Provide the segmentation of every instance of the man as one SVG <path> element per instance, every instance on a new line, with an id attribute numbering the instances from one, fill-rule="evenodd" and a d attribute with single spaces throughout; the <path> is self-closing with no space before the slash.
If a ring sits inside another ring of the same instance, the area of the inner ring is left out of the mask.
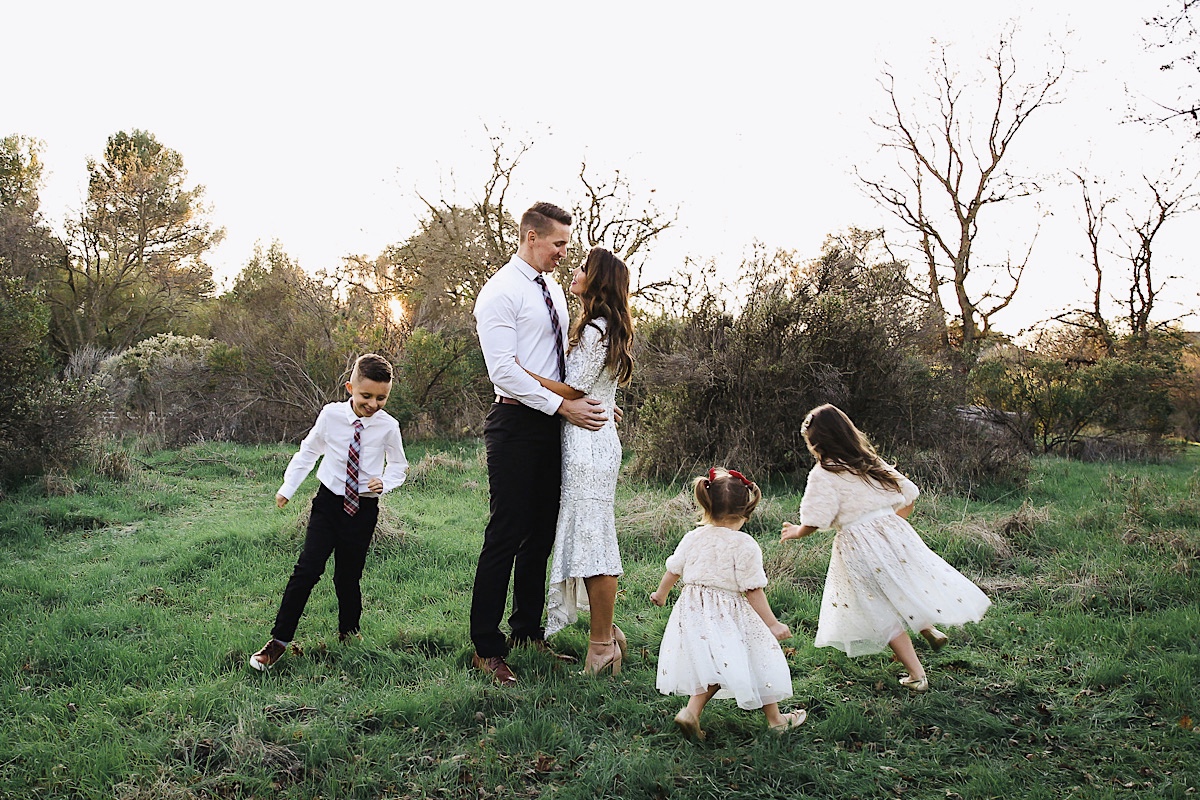
<path id="1" fill-rule="evenodd" d="M 490 494 L 490 513 L 474 583 L 469 631 L 475 648 L 473 664 L 503 686 L 515 685 L 517 679 L 505 659 L 511 646 L 529 645 L 548 652 L 542 625 L 547 561 L 554 542 L 561 480 L 561 420 L 596 431 L 608 420 L 598 401 L 585 398 L 566 400 L 541 386 L 526 370 L 562 381 L 568 321 L 565 296 L 552 275 L 569 246 L 572 220 L 570 213 L 552 204 L 538 202 L 522 215 L 519 228 L 520 242 L 516 255 L 484 284 L 474 308 L 480 342 L 495 393 L 484 427 Z M 508 622 L 512 636 L 506 640 L 499 627 L 507 599 L 510 574 L 513 581 L 513 602 Z"/>

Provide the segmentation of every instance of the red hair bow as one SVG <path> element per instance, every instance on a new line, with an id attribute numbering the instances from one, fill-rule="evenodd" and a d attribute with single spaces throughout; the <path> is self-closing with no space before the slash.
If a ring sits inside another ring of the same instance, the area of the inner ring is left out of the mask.
<path id="1" fill-rule="evenodd" d="M 751 481 L 746 478 L 743 474 L 736 470 L 728 470 L 727 472 L 730 476 L 739 480 L 748 488 L 753 485 Z M 708 470 L 708 483 L 711 484 L 711 482 L 716 480 L 716 469 L 715 467 Z"/>

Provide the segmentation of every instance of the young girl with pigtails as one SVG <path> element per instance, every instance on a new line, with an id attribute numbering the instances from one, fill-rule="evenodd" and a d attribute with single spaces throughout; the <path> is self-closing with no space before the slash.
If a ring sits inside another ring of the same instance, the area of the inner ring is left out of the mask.
<path id="1" fill-rule="evenodd" d="M 733 697 L 742 709 L 763 709 L 770 729 L 780 733 L 804 723 L 806 711 L 780 712 L 778 702 L 792 695 L 791 672 L 778 642 L 792 636 L 788 626 L 780 622 L 771 610 L 763 589 L 767 584 L 761 549 L 752 537 L 741 531 L 762 496 L 758 486 L 736 471 L 714 469 L 694 480 L 694 496 L 703 513 L 703 525 L 686 534 L 666 563 L 666 570 L 656 591 L 649 596 L 656 605 L 663 606 L 677 580 L 683 584 L 665 630 L 660 649 L 656 684 L 660 693 L 688 695 L 690 700 L 673 721 L 688 738 L 705 739 L 699 716 L 710 699 Z"/>

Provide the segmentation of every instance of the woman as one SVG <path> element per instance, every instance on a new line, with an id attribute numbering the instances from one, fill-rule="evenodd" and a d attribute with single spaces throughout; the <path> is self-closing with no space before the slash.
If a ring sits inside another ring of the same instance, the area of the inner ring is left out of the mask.
<path id="1" fill-rule="evenodd" d="M 587 396 L 601 401 L 610 419 L 598 432 L 571 425 L 563 425 L 562 489 L 548 594 L 546 636 L 550 635 L 576 620 L 579 610 L 589 611 L 591 628 L 584 672 L 595 676 L 607 670 L 618 675 L 626 647 L 625 636 L 613 622 L 618 576 L 622 574 L 614 517 L 615 490 L 622 452 L 613 417 L 616 388 L 629 380 L 632 370 L 632 322 L 629 309 L 629 272 L 625 264 L 607 249 L 595 247 L 575 273 L 568 291 L 580 299 L 582 311 L 570 331 L 564 383 L 533 375 L 546 387 L 569 399 Z"/>

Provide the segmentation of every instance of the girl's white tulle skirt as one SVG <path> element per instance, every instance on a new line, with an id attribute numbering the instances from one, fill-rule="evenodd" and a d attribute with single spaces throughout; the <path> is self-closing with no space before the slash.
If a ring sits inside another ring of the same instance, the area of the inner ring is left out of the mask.
<path id="1" fill-rule="evenodd" d="M 671 613 L 660 648 L 656 686 L 661 693 L 691 696 L 704 693 L 712 684 L 721 686 L 714 698 L 735 698 L 740 708 L 756 709 L 792 696 L 790 669 L 778 641 L 741 593 L 698 585 L 684 585 Z"/>
<path id="2" fill-rule="evenodd" d="M 929 548 L 906 520 L 891 513 L 848 525 L 835 536 L 814 643 L 815 647 L 833 646 L 853 657 L 882 651 L 893 638 L 908 629 L 914 632 L 936 625 L 954 626 L 979 621 L 991 603 L 981 590 Z"/>

